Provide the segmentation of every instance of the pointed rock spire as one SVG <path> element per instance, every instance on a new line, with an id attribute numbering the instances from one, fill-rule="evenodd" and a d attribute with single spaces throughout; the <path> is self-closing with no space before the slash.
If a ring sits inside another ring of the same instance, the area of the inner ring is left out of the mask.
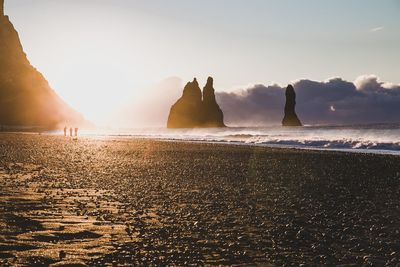
<path id="1" fill-rule="evenodd" d="M 208 77 L 207 82 L 204 88 L 203 89 L 203 101 L 206 103 L 212 103 L 216 102 L 215 95 L 215 91 L 213 87 L 213 79 L 212 77 Z"/>
<path id="2" fill-rule="evenodd" d="M 171 108 L 167 124 L 167 128 L 191 128 L 198 127 L 199 122 L 202 120 L 202 111 L 201 113 L 202 99 L 201 90 L 197 81 L 195 77 L 192 82 L 189 82 L 185 85 L 182 96 Z"/>
<path id="3" fill-rule="evenodd" d="M 298 118 L 295 112 L 295 107 L 296 103 L 295 98 L 296 100 L 296 94 L 292 85 L 288 85 L 285 95 L 286 95 L 286 102 L 284 111 L 285 113 L 282 123 L 283 126 L 302 126 L 302 124 Z"/>
<path id="4" fill-rule="evenodd" d="M 192 82 L 188 82 L 184 88 L 182 97 L 172 106 L 169 115 L 167 125 L 168 128 L 186 128 L 209 127 L 224 127 L 223 118 L 223 114 L 216 101 L 213 85 L 213 79 L 209 77 L 206 85 L 203 90 L 203 95 L 200 89 L 196 77 Z"/>
<path id="5" fill-rule="evenodd" d="M 192 98 L 196 101 L 201 101 L 201 90 L 198 83 L 196 78 L 194 78 L 192 82 L 188 82 L 184 88 L 183 95 L 183 96 Z"/>
<path id="6" fill-rule="evenodd" d="M 223 115 L 222 111 L 216 101 L 215 95 L 215 91 L 213 87 L 213 78 L 209 76 L 207 82 L 203 90 L 203 127 L 225 127 L 223 120 Z"/>

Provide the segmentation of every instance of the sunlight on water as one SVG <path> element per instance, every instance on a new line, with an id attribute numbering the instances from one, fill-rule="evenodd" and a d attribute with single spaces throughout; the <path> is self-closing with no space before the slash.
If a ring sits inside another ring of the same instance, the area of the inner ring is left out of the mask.
<path id="1" fill-rule="evenodd" d="M 292 128 L 288 127 L 273 126 L 267 127 L 236 127 L 220 128 L 198 129 L 175 129 L 157 128 L 135 129 L 100 129 L 88 131 L 81 131 L 80 136 L 112 137 L 137 138 L 150 138 L 172 140 L 199 141 L 244 144 L 248 144 L 264 146 L 293 147 L 300 148 L 323 149 L 327 149 L 381 153 L 400 154 L 400 124 L 376 124 L 374 125 L 342 126 L 309 126 Z"/>

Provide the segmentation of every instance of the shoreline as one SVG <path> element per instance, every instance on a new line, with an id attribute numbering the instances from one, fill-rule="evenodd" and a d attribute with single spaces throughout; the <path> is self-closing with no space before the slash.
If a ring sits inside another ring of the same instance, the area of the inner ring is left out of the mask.
<path id="1" fill-rule="evenodd" d="M 147 138 L 151 140 L 163 141 L 168 142 L 168 141 L 175 142 L 201 143 L 208 144 L 233 145 L 242 146 L 257 147 L 261 147 L 275 149 L 300 150 L 305 151 L 333 152 L 337 152 L 353 154 L 353 153 L 360 154 L 383 155 L 400 156 L 400 151 L 379 150 L 371 149 L 342 149 L 328 148 L 306 147 L 286 145 L 263 144 L 249 143 L 230 141 L 218 141 L 194 140 L 172 139 Z"/>
<path id="2" fill-rule="evenodd" d="M 400 261 L 399 249 L 400 231 L 398 224 L 400 213 L 400 158 L 395 156 L 258 147 L 203 143 L 161 141 L 145 139 L 108 139 L 81 138 L 75 141 L 60 136 L 40 135 L 7 134 L 0 137 L 0 264 L 22 265 L 81 264 L 92 266 L 116 264 L 123 265 L 301 265 L 352 265 L 393 266 Z"/>
<path id="3" fill-rule="evenodd" d="M 155 137 L 148 136 L 142 135 L 126 135 L 122 134 L 120 135 L 116 134 L 102 135 L 97 134 L 89 135 L 85 134 L 77 137 L 80 138 L 106 139 L 111 140 L 151 140 L 165 142 L 201 143 L 208 144 L 233 145 L 237 146 L 260 147 L 276 149 L 281 149 L 296 150 L 309 151 L 332 152 L 350 153 L 361 154 L 381 155 L 400 156 L 400 151 L 395 150 L 373 149 L 361 149 L 339 148 L 324 148 L 305 146 L 288 145 L 270 144 L 265 144 L 249 143 L 238 141 L 228 141 L 206 140 L 186 139 Z M 62 135 L 53 133 L 45 132 L 41 133 L 29 132 L 0 132 L 0 134 L 17 134 L 36 135 L 59 136 L 64 138 Z M 67 136 L 66 138 L 76 138 Z"/>

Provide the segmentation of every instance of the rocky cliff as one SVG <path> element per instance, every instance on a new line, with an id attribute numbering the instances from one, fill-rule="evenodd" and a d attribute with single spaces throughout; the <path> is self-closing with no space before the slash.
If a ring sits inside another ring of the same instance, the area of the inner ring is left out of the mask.
<path id="1" fill-rule="evenodd" d="M 209 77 L 206 85 L 203 90 L 203 95 L 200 89 L 196 77 L 192 82 L 188 82 L 184 88 L 182 97 L 172 106 L 169 115 L 167 125 L 168 128 L 192 128 L 215 127 L 224 127 L 223 118 L 223 114 L 216 101 L 213 85 L 213 79 Z"/>
<path id="2" fill-rule="evenodd" d="M 295 111 L 296 100 L 296 95 L 294 89 L 292 85 L 287 86 L 285 96 L 286 94 L 286 100 L 284 112 L 284 117 L 282 121 L 282 125 L 285 126 L 302 126 L 302 124 L 298 118 Z"/>
<path id="3" fill-rule="evenodd" d="M 25 126 L 36 126 L 52 128 L 65 123 L 81 126 L 85 124 L 84 118 L 78 113 L 65 104 L 50 87 L 48 83 L 41 73 L 36 70 L 29 62 L 23 50 L 18 34 L 14 28 L 8 17 L 4 15 L 4 0 L 0 0 L 0 125 Z"/>

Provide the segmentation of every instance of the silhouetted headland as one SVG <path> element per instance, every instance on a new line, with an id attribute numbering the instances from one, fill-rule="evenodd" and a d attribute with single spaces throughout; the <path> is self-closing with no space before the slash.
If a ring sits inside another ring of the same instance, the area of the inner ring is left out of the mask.
<path id="1" fill-rule="evenodd" d="M 68 106 L 50 87 L 48 83 L 41 73 L 36 70 L 29 62 L 21 44 L 18 34 L 8 17 L 4 15 L 4 0 L 0 0 L 0 125 L 19 126 L 36 126 L 52 128 L 62 123 L 67 122 L 77 125 L 83 125 L 86 123 L 82 115 L 78 113 Z"/>
<path id="2" fill-rule="evenodd" d="M 195 128 L 218 127 L 225 127 L 223 120 L 223 113 L 216 101 L 215 96 L 215 91 L 213 87 L 213 78 L 209 77 L 202 93 L 196 78 L 192 82 L 188 82 L 184 88 L 182 97 L 172 106 L 169 115 L 167 125 L 168 128 Z"/>
<path id="3" fill-rule="evenodd" d="M 292 85 L 287 86 L 285 96 L 286 94 L 286 100 L 284 112 L 285 112 L 284 117 L 282 121 L 282 125 L 285 126 L 302 126 L 302 124 L 297 116 L 296 112 L 295 111 L 296 99 L 296 95 L 294 89 Z"/>

